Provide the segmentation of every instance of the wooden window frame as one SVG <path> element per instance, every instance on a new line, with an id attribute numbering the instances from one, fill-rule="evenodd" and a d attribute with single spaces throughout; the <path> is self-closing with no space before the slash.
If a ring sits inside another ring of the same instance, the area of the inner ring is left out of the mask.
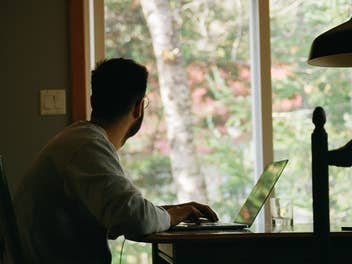
<path id="1" fill-rule="evenodd" d="M 273 145 L 272 103 L 271 67 L 270 27 L 270 12 L 269 8 L 270 0 L 250 0 L 250 7 L 251 16 L 250 21 L 250 39 L 251 61 L 251 79 L 252 101 L 252 116 L 254 151 L 254 177 L 255 181 L 259 178 L 265 165 L 273 161 L 274 156 Z M 263 210 L 258 218 L 258 231 L 263 230 L 271 224 L 270 213 L 270 204 L 266 203 Z M 274 191 L 270 194 L 273 195 Z"/>
<path id="2" fill-rule="evenodd" d="M 70 63 L 70 82 L 71 94 L 70 92 L 71 100 L 71 121 L 74 122 L 80 120 L 87 120 L 87 70 L 86 47 L 85 12 L 85 0 L 69 0 L 68 10 L 69 14 L 69 41 Z"/>
<path id="3" fill-rule="evenodd" d="M 104 14 L 104 0 L 69 0 L 69 39 L 70 61 L 70 70 L 71 102 L 71 121 L 74 122 L 80 120 L 87 120 L 90 114 L 90 95 L 89 91 L 90 79 L 90 73 L 93 66 L 92 63 L 105 59 Z M 93 62 L 91 62 L 91 55 L 94 54 Z M 92 48 L 90 39 L 94 39 Z M 93 16 L 89 15 L 93 13 Z"/>

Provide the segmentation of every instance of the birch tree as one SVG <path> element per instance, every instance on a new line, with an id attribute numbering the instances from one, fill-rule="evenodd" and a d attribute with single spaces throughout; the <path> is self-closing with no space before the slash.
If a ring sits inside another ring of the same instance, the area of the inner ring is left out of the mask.
<path id="1" fill-rule="evenodd" d="M 187 76 L 181 52 L 179 48 L 179 35 L 169 1 L 165 0 L 142 0 L 140 1 L 145 19 L 147 23 L 152 40 L 154 52 L 156 57 L 158 71 L 160 90 L 167 125 L 168 135 L 168 140 L 170 144 L 170 154 L 173 178 L 176 185 L 177 195 L 179 202 L 194 200 L 203 202 L 207 202 L 205 183 L 197 158 L 196 149 L 194 141 L 193 124 L 191 105 L 190 93 L 187 81 Z"/>

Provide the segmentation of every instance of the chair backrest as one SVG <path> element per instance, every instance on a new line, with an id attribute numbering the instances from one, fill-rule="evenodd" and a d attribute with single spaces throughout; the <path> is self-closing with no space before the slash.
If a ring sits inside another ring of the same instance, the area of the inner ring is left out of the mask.
<path id="1" fill-rule="evenodd" d="M 324 109 L 321 107 L 316 107 L 313 113 L 312 121 L 315 126 L 311 139 L 312 169 L 312 183 L 313 205 L 313 212 L 314 234 L 327 236 L 330 231 L 329 208 L 329 172 L 328 168 L 329 164 L 328 159 L 328 135 L 325 130 L 324 126 L 326 122 L 326 117 Z"/>
<path id="2" fill-rule="evenodd" d="M 16 219 L 9 190 L 6 178 L 4 171 L 2 156 L 0 154 L 0 211 L 1 239 L 3 242 L 4 249 L 8 258 L 11 259 L 13 264 L 22 263 L 26 263 L 24 260 L 23 253 L 21 249 L 21 245 L 18 232 Z"/>
<path id="3" fill-rule="evenodd" d="M 314 242 L 314 255 L 315 263 L 331 263 L 329 257 L 329 236 L 330 230 L 329 209 L 329 172 L 328 168 L 329 164 L 328 153 L 328 135 L 325 130 L 324 126 L 326 122 L 326 117 L 324 109 L 321 107 L 316 107 L 314 111 L 312 120 L 315 126 L 314 130 L 311 137 L 312 165 L 312 183 L 313 205 L 313 225 L 315 241 Z"/>
<path id="4" fill-rule="evenodd" d="M 312 162 L 312 176 L 313 198 L 313 210 L 314 232 L 317 234 L 327 235 L 330 231 L 329 210 L 329 166 L 348 167 L 352 167 L 352 139 L 343 146 L 336 149 L 330 150 L 328 148 L 328 134 L 325 130 L 324 126 L 326 122 L 326 117 L 324 109 L 321 107 L 316 107 L 313 113 L 313 122 L 315 126 L 311 140 Z"/>
<path id="5" fill-rule="evenodd" d="M 331 258 L 329 259 L 330 238 L 329 236 L 330 232 L 329 197 L 329 166 L 348 167 L 352 167 L 352 139 L 343 146 L 339 148 L 331 150 L 328 149 L 328 134 L 325 130 L 324 126 L 326 122 L 326 117 L 324 109 L 321 107 L 316 107 L 313 113 L 313 122 L 315 126 L 311 139 L 312 163 L 312 180 L 313 202 L 313 211 L 314 233 L 316 238 L 318 253 L 315 255 L 319 257 L 317 263 L 333 263 Z"/>

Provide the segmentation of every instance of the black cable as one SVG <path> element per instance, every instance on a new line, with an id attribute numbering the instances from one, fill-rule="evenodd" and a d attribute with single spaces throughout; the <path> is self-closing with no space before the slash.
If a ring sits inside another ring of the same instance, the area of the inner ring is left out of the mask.
<path id="1" fill-rule="evenodd" d="M 125 239 L 123 240 L 120 252 L 120 259 L 119 263 L 121 264 L 122 262 L 122 258 L 123 252 L 125 241 L 127 239 L 123 238 Z"/>

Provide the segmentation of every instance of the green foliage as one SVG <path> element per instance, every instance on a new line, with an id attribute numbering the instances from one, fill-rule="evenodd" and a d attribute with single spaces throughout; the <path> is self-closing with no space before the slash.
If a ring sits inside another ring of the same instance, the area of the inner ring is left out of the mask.
<path id="1" fill-rule="evenodd" d="M 106 10 L 105 29 L 106 53 L 106 57 L 122 57 L 131 58 L 143 64 L 147 64 L 154 61 L 154 57 L 151 39 L 149 33 L 141 8 L 137 1 L 125 0 L 106 0 L 105 3 Z"/>
<path id="2" fill-rule="evenodd" d="M 170 160 L 168 156 L 156 152 L 152 153 L 136 153 L 132 154 L 127 152 L 121 152 L 121 161 L 126 173 L 140 189 L 144 195 L 157 204 L 163 203 L 164 204 L 174 203 L 176 199 L 175 193 L 173 191 Z"/>

